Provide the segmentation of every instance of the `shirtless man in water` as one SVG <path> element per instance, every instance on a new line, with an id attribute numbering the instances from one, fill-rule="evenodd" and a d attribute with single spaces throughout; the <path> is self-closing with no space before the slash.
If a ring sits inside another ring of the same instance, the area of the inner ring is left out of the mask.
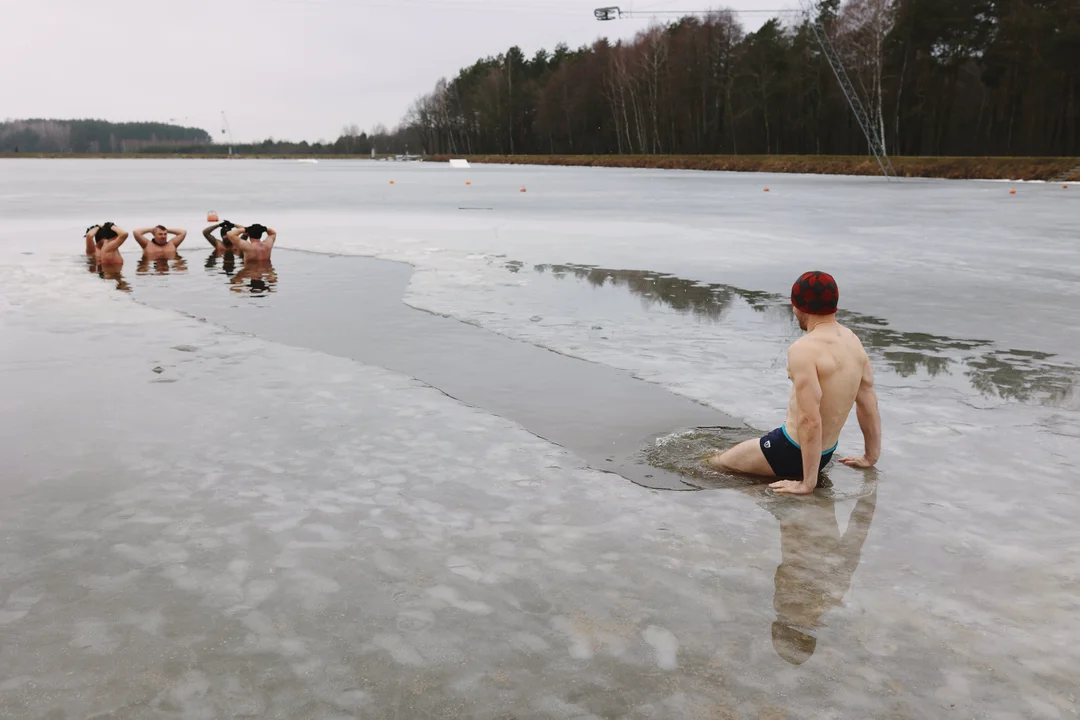
<path id="1" fill-rule="evenodd" d="M 87 257 L 93 257 L 98 266 L 122 266 L 123 259 L 118 250 L 128 237 L 128 232 L 110 222 L 88 228 L 84 236 Z"/>
<path id="2" fill-rule="evenodd" d="M 769 486 L 777 493 L 809 495 L 817 488 L 819 473 L 831 460 L 837 448 L 839 436 L 854 405 L 865 444 L 863 456 L 841 458 L 840 462 L 853 468 L 871 468 L 879 459 L 881 447 L 881 428 L 872 368 L 861 342 L 850 330 L 839 324 L 835 318 L 839 293 L 834 279 L 826 273 L 814 271 L 804 274 L 793 286 L 791 299 L 794 313 L 806 335 L 795 342 L 788 351 L 788 374 L 793 386 L 789 407 L 784 425 L 758 440 L 750 440 L 709 458 L 708 463 L 713 469 L 763 477 L 798 478 L 776 482 Z"/>
<path id="3" fill-rule="evenodd" d="M 276 240 L 276 232 L 272 229 L 259 224 L 255 224 L 245 227 L 237 225 L 226 235 L 230 242 L 243 253 L 245 264 L 269 263 L 272 249 Z"/>
<path id="4" fill-rule="evenodd" d="M 216 256 L 221 256 L 227 253 L 240 252 L 228 237 L 228 233 L 236 226 L 227 220 L 224 220 L 220 222 L 209 226 L 203 230 L 203 236 L 215 250 Z M 220 239 L 216 238 L 212 234 L 215 230 L 219 230 Z"/>
<path id="5" fill-rule="evenodd" d="M 177 249 L 186 237 L 186 230 L 180 229 L 168 229 L 161 225 L 150 228 L 142 228 L 134 230 L 134 237 L 143 249 L 145 259 L 173 258 L 177 257 Z M 151 233 L 151 238 L 146 236 Z"/>

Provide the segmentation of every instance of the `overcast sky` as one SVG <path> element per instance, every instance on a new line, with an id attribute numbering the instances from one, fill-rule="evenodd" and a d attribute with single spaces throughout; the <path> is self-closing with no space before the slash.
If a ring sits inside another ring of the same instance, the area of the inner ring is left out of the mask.
<path id="1" fill-rule="evenodd" d="M 518 44 L 528 56 L 563 41 L 575 48 L 601 37 L 627 37 L 651 23 L 648 16 L 600 24 L 592 17 L 593 8 L 613 3 L 634 11 L 699 10 L 694 0 L 534 0 L 166 0 L 13 0 L 4 12 L 4 41 L 0 46 L 0 119 L 36 117 L 171 121 L 205 128 L 221 141 L 221 110 L 225 111 L 236 142 L 273 138 L 314 141 L 335 139 L 344 125 L 355 123 L 365 130 L 380 122 L 395 126 L 416 96 L 430 90 L 439 77 L 453 77 L 460 67 Z M 798 0 L 730 0 L 730 8 L 752 10 L 798 7 Z M 749 13 L 739 15 L 748 30 L 759 26 L 769 15 Z M 701 3 L 702 8 L 718 6 L 716 0 Z"/>

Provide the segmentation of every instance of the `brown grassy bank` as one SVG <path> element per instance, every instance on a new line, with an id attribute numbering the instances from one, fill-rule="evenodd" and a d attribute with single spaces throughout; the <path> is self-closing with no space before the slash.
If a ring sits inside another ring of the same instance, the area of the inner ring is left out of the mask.
<path id="1" fill-rule="evenodd" d="M 0 159 L 129 159 L 133 160 L 146 159 L 255 159 L 299 160 L 304 159 L 326 160 L 357 159 L 366 160 L 372 157 L 367 154 L 360 155 L 282 154 L 249 154 L 237 155 L 193 153 L 189 154 L 179 153 L 175 154 L 161 153 L 88 153 L 84 154 L 68 153 L 0 153 Z M 386 159 L 393 156 L 379 155 L 376 159 Z"/>
<path id="2" fill-rule="evenodd" d="M 478 155 L 465 157 L 472 163 L 695 170 L 712 171 L 874 176 L 880 175 L 880 170 L 874 158 L 863 156 L 793 155 L 754 156 L 703 155 Z M 1069 181 L 1080 182 L 1080 158 L 1012 157 L 893 157 L 892 161 L 897 174 L 903 177 L 959 179 L 1051 180 L 1067 176 Z M 370 159 L 370 155 L 323 155 L 247 154 L 240 156 L 196 154 L 80 154 L 46 153 L 2 153 L 0 158 L 85 159 L 265 159 L 288 160 L 313 159 L 324 161 L 347 159 Z M 450 159 L 449 155 L 427 156 L 427 161 L 444 162 Z"/>
<path id="3" fill-rule="evenodd" d="M 875 176 L 882 174 L 875 158 L 864 156 L 788 155 L 778 156 L 680 155 L 480 155 L 463 157 L 474 163 L 489 163 L 690 170 Z M 1070 179 L 1080 180 L 1080 158 L 978 157 L 895 157 L 892 161 L 897 174 L 903 177 L 974 179 L 1050 180 L 1071 172 Z M 429 161 L 446 161 L 451 156 L 430 156 Z"/>

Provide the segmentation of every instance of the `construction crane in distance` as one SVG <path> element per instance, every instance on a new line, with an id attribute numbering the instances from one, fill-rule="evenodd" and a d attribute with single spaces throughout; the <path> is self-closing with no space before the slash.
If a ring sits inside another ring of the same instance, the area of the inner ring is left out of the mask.
<path id="1" fill-rule="evenodd" d="M 230 126 L 229 126 L 225 112 L 221 110 L 221 117 L 222 125 L 221 134 L 228 136 L 228 153 L 231 157 L 233 154 L 233 139 Z"/>
<path id="2" fill-rule="evenodd" d="M 874 130 L 870 116 L 849 77 L 838 52 L 832 43 L 820 19 L 811 20 L 809 24 L 817 42 L 841 88 L 854 115 L 867 141 L 870 153 L 874 155 L 884 176 L 889 180 L 897 178 L 895 170 L 887 154 L 883 138 Z M 594 9 L 594 16 L 599 21 L 609 21 L 635 17 L 651 17 L 659 14 L 684 16 L 709 14 L 708 11 L 624 11 L 618 5 Z M 805 9 L 789 9 L 785 10 L 727 10 L 736 14 L 755 13 L 780 14 L 785 13 L 810 13 Z"/>
<path id="3" fill-rule="evenodd" d="M 702 15 L 715 11 L 699 10 L 623 10 L 617 6 L 597 8 L 594 12 L 595 18 L 600 21 L 610 21 L 624 18 L 647 17 L 652 17 L 664 15 L 671 16 Z M 804 11 L 797 9 L 744 9 L 716 8 L 715 12 L 731 12 L 737 14 L 766 14 L 770 15 L 785 14 L 796 14 Z"/>

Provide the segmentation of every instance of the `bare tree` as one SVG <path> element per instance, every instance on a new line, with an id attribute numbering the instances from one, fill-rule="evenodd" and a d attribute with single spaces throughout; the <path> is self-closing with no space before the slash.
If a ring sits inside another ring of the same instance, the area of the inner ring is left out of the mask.
<path id="1" fill-rule="evenodd" d="M 879 136 L 882 146 L 886 147 L 885 101 L 884 97 L 885 44 L 896 18 L 897 0 L 849 0 L 841 9 L 834 28 L 836 45 L 864 97 L 873 127 L 873 132 Z"/>

